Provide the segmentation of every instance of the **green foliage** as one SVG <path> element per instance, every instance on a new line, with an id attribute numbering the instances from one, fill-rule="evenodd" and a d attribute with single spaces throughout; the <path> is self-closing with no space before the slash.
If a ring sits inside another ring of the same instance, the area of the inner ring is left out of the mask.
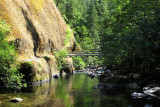
<path id="1" fill-rule="evenodd" d="M 57 52 L 55 52 L 55 54 L 57 61 L 58 69 L 60 70 L 64 69 L 68 69 L 69 67 L 69 66 L 66 62 L 65 60 L 67 56 L 68 52 L 68 50 L 67 49 L 63 49 Z M 70 41 L 73 37 L 72 30 L 69 25 L 67 27 L 65 40 L 64 41 L 64 46 L 66 47 L 70 46 Z"/>
<path id="2" fill-rule="evenodd" d="M 160 30 L 159 31 L 160 25 L 160 1 L 156 0 L 152 1 L 143 0 L 145 1 L 133 0 L 60 0 L 58 6 L 64 16 L 66 21 L 71 27 L 74 31 L 75 37 L 78 42 L 84 51 L 102 51 L 105 55 L 103 59 L 87 57 L 82 59 L 87 65 L 92 64 L 96 65 L 97 63 L 101 63 L 100 60 L 103 60 L 104 65 L 113 65 L 120 69 L 125 69 L 129 71 L 143 71 L 155 69 L 159 69 L 160 67 L 159 59 L 160 59 Z"/>
<path id="3" fill-rule="evenodd" d="M 104 18 L 105 27 L 102 29 L 106 29 L 102 33 L 102 37 L 101 41 L 102 45 L 102 52 L 107 53 L 104 60 L 106 64 L 115 65 L 122 69 L 126 69 L 132 71 L 144 71 L 148 70 L 151 71 L 154 69 L 159 68 L 160 64 L 158 62 L 159 58 L 159 52 L 158 50 L 160 49 L 159 45 L 160 41 L 159 36 L 159 17 L 160 19 L 159 8 L 160 2 L 158 1 L 144 1 L 132 0 L 134 1 L 128 0 L 121 0 L 123 1 L 117 0 L 103 0 L 110 4 L 108 8 L 109 12 L 109 17 Z"/>
<path id="4" fill-rule="evenodd" d="M 84 69 L 86 64 L 85 63 L 82 59 L 81 57 L 73 57 L 73 62 L 76 69 L 81 70 L 79 69 Z"/>
<path id="5" fill-rule="evenodd" d="M 85 51 L 90 51 L 88 52 L 95 51 L 99 51 L 101 47 L 100 44 L 100 34 L 102 23 L 102 16 L 103 18 L 105 13 L 106 15 L 106 10 L 102 8 L 100 8 L 104 2 L 100 0 L 94 0 L 90 1 L 82 0 L 62 0 L 57 5 L 64 17 L 64 18 L 74 31 L 74 34 L 77 41 L 80 45 L 84 52 Z M 99 62 L 98 60 L 100 59 L 98 58 L 92 58 L 93 60 L 98 61 L 98 62 L 93 62 L 94 65 Z M 85 62 L 88 58 L 89 57 L 84 57 L 83 59 Z M 90 61 L 88 63 L 88 60 L 86 64 L 89 65 Z M 102 15 L 103 13 L 103 17 Z M 104 7 L 105 9 L 105 6 Z"/>
<path id="6" fill-rule="evenodd" d="M 68 26 L 66 32 L 66 37 L 64 41 L 64 46 L 66 46 L 70 45 L 70 41 L 73 37 L 72 32 L 72 30 L 68 24 Z"/>
<path id="7" fill-rule="evenodd" d="M 55 52 L 55 54 L 57 61 L 58 69 L 61 70 L 63 68 L 67 67 L 67 62 L 66 64 L 65 59 L 67 56 L 68 51 L 66 49 L 62 49 L 64 50 L 61 50 L 57 52 Z"/>
<path id="8" fill-rule="evenodd" d="M 22 74 L 18 72 L 18 67 L 16 66 L 18 66 L 16 62 L 17 58 L 17 54 L 15 50 L 15 47 L 13 43 L 8 43 L 5 39 L 8 34 L 10 30 L 10 29 L 5 23 L 5 22 L 0 20 L 0 78 L 4 85 L 9 88 L 16 88 L 20 89 L 23 85 L 24 86 L 26 85 L 21 82 L 25 82 L 22 80 L 23 76 Z"/>

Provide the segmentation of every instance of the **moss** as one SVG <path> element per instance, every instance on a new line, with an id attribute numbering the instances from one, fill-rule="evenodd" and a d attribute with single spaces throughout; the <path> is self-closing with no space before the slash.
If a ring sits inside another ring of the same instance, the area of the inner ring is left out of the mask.
<path id="1" fill-rule="evenodd" d="M 43 68 L 43 67 L 42 63 L 37 63 L 37 67 L 35 68 L 37 68 L 37 72 L 40 73 L 42 72 Z"/>
<path id="2" fill-rule="evenodd" d="M 43 4 L 44 6 L 44 0 L 28 0 L 32 3 L 30 4 L 33 4 L 36 11 L 43 11 L 44 7 Z"/>
<path id="3" fill-rule="evenodd" d="M 1 9 L 0 7 L 0 18 L 4 20 L 5 20 L 7 25 L 10 26 L 11 30 L 10 34 L 13 35 L 7 39 L 9 39 L 10 42 L 10 39 L 13 39 L 17 37 L 21 37 L 21 32 L 20 34 L 19 28 L 14 26 L 12 18 L 10 14 L 9 10 L 7 10 L 8 4 L 3 0 L 0 2 Z"/>
<path id="4" fill-rule="evenodd" d="M 46 79 L 48 78 L 46 74 L 46 77 L 44 74 L 47 72 L 43 72 L 43 68 L 42 63 L 32 62 L 21 62 L 20 67 L 20 72 L 22 72 L 24 76 L 24 80 L 25 78 L 26 82 L 37 81 L 41 80 Z"/>
<path id="5" fill-rule="evenodd" d="M 0 11 L 0 19 L 1 17 L 4 21 L 4 18 L 6 20 L 10 20 L 10 16 L 7 11 L 6 9 L 7 5 L 5 1 L 3 0 L 1 0 L 0 5 L 1 6 Z"/>
<path id="6" fill-rule="evenodd" d="M 8 7 L 7 3 L 3 0 L 0 2 L 1 9 L 0 7 L 0 19 L 5 20 L 7 23 L 6 22 L 7 26 L 13 26 L 12 20 L 10 19 L 12 19 L 11 16 L 6 8 L 7 7 Z"/>
<path id="7" fill-rule="evenodd" d="M 33 81 L 37 81 L 42 80 L 43 76 L 42 78 L 42 75 L 36 74 L 33 80 Z"/>

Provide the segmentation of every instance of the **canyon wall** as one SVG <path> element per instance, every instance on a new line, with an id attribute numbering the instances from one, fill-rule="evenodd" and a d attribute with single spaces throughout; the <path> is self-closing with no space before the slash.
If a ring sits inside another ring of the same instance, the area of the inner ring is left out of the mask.
<path id="1" fill-rule="evenodd" d="M 46 80 L 50 80 L 48 79 L 54 75 L 54 74 L 59 72 L 57 69 L 56 59 L 54 53 L 58 51 L 63 49 L 67 49 L 70 51 L 74 51 L 76 45 L 73 33 L 71 30 L 72 36 L 69 41 L 69 45 L 65 46 L 64 43 L 66 36 L 66 34 L 67 26 L 60 13 L 55 5 L 52 0 L 0 0 L 0 17 L 1 19 L 6 21 L 7 23 L 11 28 L 10 36 L 8 37 L 8 41 L 14 41 L 17 48 L 18 56 L 18 61 L 20 62 L 21 66 L 21 72 L 26 76 L 24 76 L 28 83 L 29 82 L 35 82 L 33 83 L 40 82 Z M 72 61 L 72 58 L 67 58 L 66 61 L 70 66 L 70 70 L 72 71 L 74 69 Z"/>

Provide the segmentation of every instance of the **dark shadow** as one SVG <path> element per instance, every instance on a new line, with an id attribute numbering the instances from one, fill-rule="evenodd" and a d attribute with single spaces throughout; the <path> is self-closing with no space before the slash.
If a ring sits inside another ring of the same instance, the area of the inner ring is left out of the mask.
<path id="1" fill-rule="evenodd" d="M 38 45 L 40 44 L 40 40 L 39 35 L 36 29 L 31 20 L 32 19 L 29 19 L 26 12 L 22 9 L 22 13 L 24 17 L 25 21 L 26 19 L 27 25 L 27 30 L 31 32 L 32 37 L 33 41 L 34 49 L 33 48 L 34 54 L 37 58 L 38 56 L 36 54 L 36 53 L 38 49 Z"/>
<path id="2" fill-rule="evenodd" d="M 73 53 L 76 49 L 76 45 L 77 46 L 75 42 L 74 41 L 73 49 L 72 47 L 72 51 Z"/>
<path id="3" fill-rule="evenodd" d="M 25 62 L 21 64 L 20 67 L 19 71 L 24 75 L 23 79 L 26 80 L 27 83 L 31 82 L 33 78 L 35 75 L 34 76 L 32 65 L 29 63 Z"/>
<path id="4" fill-rule="evenodd" d="M 42 57 L 44 58 L 46 62 L 49 66 L 49 76 L 52 77 L 51 71 L 50 60 L 52 60 L 48 57 L 46 56 Z"/>

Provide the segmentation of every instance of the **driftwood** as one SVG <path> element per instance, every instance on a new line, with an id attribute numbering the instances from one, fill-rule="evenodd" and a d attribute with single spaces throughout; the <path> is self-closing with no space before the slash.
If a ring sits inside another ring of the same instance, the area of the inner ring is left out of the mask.
<path id="1" fill-rule="evenodd" d="M 143 98 L 148 96 L 153 97 L 160 99 L 160 87 L 156 87 L 152 88 L 148 87 L 144 87 L 143 89 L 143 93 L 139 93 L 135 92 L 132 93 L 131 96 L 136 99 L 137 98 Z"/>
<path id="2" fill-rule="evenodd" d="M 156 87 L 152 88 L 148 87 L 144 87 L 143 90 L 144 93 L 149 96 L 154 97 L 159 99 L 160 97 L 160 87 Z"/>

